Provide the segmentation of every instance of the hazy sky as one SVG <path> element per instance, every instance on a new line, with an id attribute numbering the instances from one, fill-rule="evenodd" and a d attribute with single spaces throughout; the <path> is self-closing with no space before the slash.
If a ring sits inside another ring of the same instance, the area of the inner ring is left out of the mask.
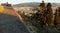
<path id="1" fill-rule="evenodd" d="M 41 2 L 42 0 L 0 0 L 0 3 L 6 3 L 7 2 L 13 4 L 23 3 L 28 2 Z M 46 2 L 56 3 L 60 3 L 60 0 L 44 0 Z"/>

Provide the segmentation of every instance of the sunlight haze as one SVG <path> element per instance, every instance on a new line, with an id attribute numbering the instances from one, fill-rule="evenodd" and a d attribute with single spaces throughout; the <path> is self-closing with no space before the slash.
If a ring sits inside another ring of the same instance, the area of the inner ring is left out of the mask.
<path id="1" fill-rule="evenodd" d="M 0 3 L 6 3 L 7 2 L 13 4 L 25 3 L 28 2 L 41 2 L 42 0 L 0 0 Z M 60 0 L 44 0 L 46 2 L 56 3 L 60 3 Z"/>

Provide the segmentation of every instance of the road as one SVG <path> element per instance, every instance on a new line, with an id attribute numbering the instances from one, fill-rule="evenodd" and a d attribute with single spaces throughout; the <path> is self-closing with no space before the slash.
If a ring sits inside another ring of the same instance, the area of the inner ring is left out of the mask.
<path id="1" fill-rule="evenodd" d="M 2 17 L 0 17 L 2 22 L 3 22 L 2 25 L 3 23 L 7 23 L 7 25 L 9 25 L 10 26 L 11 25 L 11 26 L 17 26 L 17 25 L 12 24 L 12 23 L 17 23 L 18 24 L 18 22 L 21 22 L 19 26 L 21 25 L 21 27 L 18 27 L 17 29 L 21 28 L 20 30 L 20 32 L 17 32 L 17 33 L 20 33 L 21 32 L 21 33 L 24 32 L 25 33 L 25 31 L 29 31 L 29 29 L 23 20 L 22 17 L 21 17 L 16 10 L 14 10 L 12 6 L 1 5 L 3 6 L 3 9 L 2 12 L 0 12 L 0 15 L 1 15 L 1 13 L 4 14 Z M 7 16 L 5 17 L 5 14 L 11 15 L 11 16 L 14 16 L 14 17 Z M 19 19 L 16 19 L 17 21 L 16 22 L 14 17 L 15 17 Z M 13 19 L 10 19 L 10 18 L 13 18 Z M 22 27 L 23 25 L 24 27 Z M 22 28 L 24 29 L 22 30 Z M 0 29 L 1 31 L 2 29 Z M 6 19 L 6 20 L 3 19 Z M 6 21 L 6 22 L 3 21 Z M 5 28 L 6 26 L 4 28 Z M 14 30 L 15 30 L 16 28 Z M 27 29 L 25 30 L 25 29 Z M 2 8 L 2 7 L 1 7 Z M 12 7 L 12 8 L 11 8 Z M 8 18 L 9 17 L 9 18 Z M 6 19 L 7 18 L 7 19 Z M 13 22 L 12 22 L 13 21 Z M 18 21 L 18 22 L 17 21 Z M 10 24 L 11 23 L 11 24 Z M 9 24 L 10 24 L 10 25 Z M 12 24 L 12 25 L 11 25 Z M 14 28 L 14 27 L 13 28 Z M 9 28 L 8 28 L 9 29 Z M 4 29 L 3 29 L 4 30 Z M 8 30 L 7 31 L 8 31 Z M 16 30 L 17 31 L 17 30 Z M 19 30 L 18 30 L 19 31 Z M 27 32 L 26 32 L 27 33 Z M 30 33 L 30 32 L 29 33 Z"/>
<path id="2" fill-rule="evenodd" d="M 18 17 L 7 14 L 0 14 L 0 33 L 30 33 L 28 31 L 24 25 Z"/>

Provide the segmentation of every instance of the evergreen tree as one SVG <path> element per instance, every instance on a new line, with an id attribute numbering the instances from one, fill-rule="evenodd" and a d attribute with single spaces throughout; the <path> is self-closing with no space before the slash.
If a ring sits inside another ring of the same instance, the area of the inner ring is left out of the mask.
<path id="1" fill-rule="evenodd" d="M 53 17 L 53 12 L 51 3 L 48 3 L 47 6 L 47 11 L 46 22 L 47 22 L 49 26 L 54 26 Z"/>
<path id="2" fill-rule="evenodd" d="M 56 9 L 54 20 L 55 27 L 56 25 L 57 27 L 58 15 L 58 9 Z"/>
<path id="3" fill-rule="evenodd" d="M 36 25 L 40 28 L 44 26 L 42 25 L 45 25 L 45 14 L 44 14 L 46 10 L 45 4 L 43 0 L 41 4 L 40 3 L 40 8 L 36 14 L 34 14 L 35 19 L 36 23 L 35 21 Z"/>
<path id="4" fill-rule="evenodd" d="M 60 29 L 60 8 L 59 6 L 55 13 L 55 17 L 54 22 L 57 28 L 58 26 Z"/>

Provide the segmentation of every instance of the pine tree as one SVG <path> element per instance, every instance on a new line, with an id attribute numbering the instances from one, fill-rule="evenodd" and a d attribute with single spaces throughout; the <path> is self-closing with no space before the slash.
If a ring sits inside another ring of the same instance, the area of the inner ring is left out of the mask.
<path id="1" fill-rule="evenodd" d="M 58 7 L 58 8 L 55 15 L 55 20 L 54 20 L 56 24 L 57 27 L 60 28 L 60 7 Z"/>
<path id="2" fill-rule="evenodd" d="M 46 7 L 44 1 L 43 0 L 39 7 L 41 8 L 38 10 L 38 12 L 36 13 L 36 16 L 35 16 L 37 18 L 36 21 L 39 26 L 41 25 L 41 27 L 43 27 L 43 25 L 45 25 L 45 17 L 44 14 L 46 10 Z M 37 16 L 37 17 L 36 16 Z"/>
<path id="3" fill-rule="evenodd" d="M 36 12 L 38 13 L 33 14 L 32 18 L 33 17 L 35 21 L 36 22 L 34 22 L 38 29 L 41 29 L 42 26 L 42 29 L 45 24 L 45 18 L 44 14 L 46 10 L 46 7 L 44 1 L 41 1 L 43 2 L 39 5 L 40 9 Z"/>
<path id="4" fill-rule="evenodd" d="M 46 22 L 47 22 L 49 26 L 54 26 L 53 15 L 52 5 L 53 4 L 49 3 L 47 5 L 47 14 L 46 18 L 47 16 L 46 20 L 47 18 Z"/>
<path id="5" fill-rule="evenodd" d="M 58 18 L 58 9 L 56 9 L 54 20 L 55 28 L 57 26 Z"/>

